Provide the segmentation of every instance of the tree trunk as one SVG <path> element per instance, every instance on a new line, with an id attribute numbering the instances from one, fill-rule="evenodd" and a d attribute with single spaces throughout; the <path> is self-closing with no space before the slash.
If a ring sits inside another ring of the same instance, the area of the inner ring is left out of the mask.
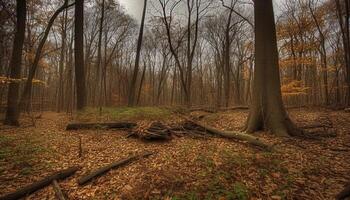
<path id="1" fill-rule="evenodd" d="M 135 66 L 133 72 L 132 80 L 131 80 L 128 98 L 128 105 L 130 106 L 134 106 L 136 102 L 135 101 L 135 94 L 137 78 L 139 70 L 140 55 L 141 53 L 142 43 L 144 28 L 145 17 L 147 8 L 147 0 L 144 0 L 144 5 L 141 23 L 138 40 L 137 47 L 137 49 L 135 61 Z"/>
<path id="2" fill-rule="evenodd" d="M 137 98 L 136 105 L 139 105 L 141 95 L 143 84 L 145 78 L 146 68 L 147 64 L 146 66 L 146 62 L 144 62 L 144 65 L 142 74 L 139 87 Z"/>
<path id="3" fill-rule="evenodd" d="M 342 35 L 344 54 L 344 59 L 346 70 L 346 76 L 347 88 L 346 103 L 349 107 L 350 105 L 350 47 L 349 22 L 349 12 L 350 12 L 349 8 L 349 4 L 348 0 L 344 0 L 345 7 L 341 4 L 340 0 L 336 0 L 336 6 L 338 18 L 338 20 L 340 27 Z M 344 10 L 343 12 L 342 6 Z M 344 14 L 345 12 L 345 16 L 343 16 Z"/>
<path id="4" fill-rule="evenodd" d="M 102 45 L 102 37 L 103 27 L 105 8 L 105 2 L 106 1 L 102 0 L 101 10 L 101 14 L 99 30 L 98 45 L 98 50 L 97 65 L 96 72 L 95 83 L 96 83 L 94 87 L 99 88 L 100 93 L 99 98 L 99 104 L 100 116 L 102 112 L 102 89 L 103 91 L 102 82 L 102 71 L 103 66 L 101 65 L 102 57 L 101 47 Z M 95 94 L 94 100 L 93 102 L 97 102 L 95 100 L 97 96 L 97 90 L 94 90 Z"/>
<path id="5" fill-rule="evenodd" d="M 254 2 L 255 18 L 255 55 L 256 59 L 255 61 L 253 89 L 252 101 L 250 107 L 250 112 L 246 127 L 246 132 L 253 132 L 261 130 L 266 130 L 271 131 L 274 135 L 286 136 L 294 134 L 297 130 L 297 129 L 289 118 L 285 110 L 282 99 L 280 85 L 280 77 L 278 63 L 278 55 L 276 37 L 276 33 L 272 0 L 260 0 Z"/>
<path id="6" fill-rule="evenodd" d="M 84 17 L 84 0 L 76 0 L 75 11 L 75 45 L 74 49 L 75 55 L 74 53 L 75 63 L 75 76 L 76 82 L 77 104 L 77 109 L 79 110 L 83 110 L 86 105 L 86 94 L 85 83 L 84 56 L 83 31 L 84 21 L 83 23 Z"/>
<path id="7" fill-rule="evenodd" d="M 26 0 L 17 0 L 17 5 L 16 12 L 17 16 L 16 29 L 13 47 L 12 58 L 11 56 L 10 67 L 11 68 L 10 77 L 12 79 L 21 79 L 21 69 L 22 53 L 24 40 L 25 36 L 26 12 Z M 18 108 L 19 86 L 20 82 L 16 81 L 10 82 L 8 93 L 7 110 L 4 124 L 19 126 L 18 118 L 19 112 Z"/>
<path id="8" fill-rule="evenodd" d="M 64 69 L 65 53 L 66 48 L 67 24 L 67 19 L 68 11 L 66 10 L 64 14 L 64 18 L 62 22 L 62 34 L 61 32 L 62 37 L 62 41 L 60 54 L 59 69 L 59 81 L 58 88 L 59 86 L 58 95 L 57 112 L 60 112 L 63 107 L 64 97 L 64 76 L 63 78 L 64 73 Z"/>

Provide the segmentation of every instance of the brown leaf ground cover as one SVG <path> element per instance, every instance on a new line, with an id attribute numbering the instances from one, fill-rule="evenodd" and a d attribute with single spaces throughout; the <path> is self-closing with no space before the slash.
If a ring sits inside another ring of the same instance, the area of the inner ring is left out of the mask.
<path id="1" fill-rule="evenodd" d="M 55 171 L 75 165 L 82 166 L 81 170 L 73 176 L 59 183 L 70 199 L 256 199 L 332 199 L 350 179 L 350 114 L 342 111 L 334 111 L 315 109 L 294 109 L 289 112 L 298 125 L 318 122 L 322 117 L 329 119 L 338 130 L 338 136 L 334 138 L 321 138 L 317 140 L 276 138 L 266 133 L 257 133 L 265 142 L 275 145 L 275 152 L 264 152 L 243 143 L 215 137 L 206 138 L 176 137 L 168 142 L 152 142 L 145 143 L 136 139 L 126 138 L 127 131 L 100 130 L 65 131 L 65 125 L 73 119 L 65 114 L 49 113 L 43 113 L 42 117 L 37 121 L 36 127 L 14 128 L 0 125 L 0 196 L 19 188 Z M 77 179 L 82 175 L 92 170 L 133 154 L 145 152 L 155 152 L 156 154 L 119 169 L 113 170 L 84 186 L 78 186 Z M 220 129 L 231 130 L 238 130 L 242 127 L 247 116 L 247 111 L 235 111 L 204 115 L 203 121 Z M 31 194 L 27 199 L 54 199 L 54 189 L 50 186 Z M 180 120 L 176 117 L 162 112 L 162 119 L 167 122 Z M 79 158 L 79 137 L 82 138 L 83 157 Z M 92 113 L 89 117 L 74 118 L 86 121 L 94 117 Z M 200 112 L 192 115 L 202 115 Z M 107 121 L 112 119 L 99 119 Z"/>

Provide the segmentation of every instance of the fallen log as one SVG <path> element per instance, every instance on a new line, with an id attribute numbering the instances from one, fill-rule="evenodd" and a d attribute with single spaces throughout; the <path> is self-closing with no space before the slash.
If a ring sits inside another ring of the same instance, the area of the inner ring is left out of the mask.
<path id="1" fill-rule="evenodd" d="M 58 180 L 53 180 L 52 185 L 55 192 L 55 195 L 58 200 L 66 200 L 66 199 L 57 181 Z"/>
<path id="2" fill-rule="evenodd" d="M 215 109 L 207 108 L 192 108 L 191 107 L 190 112 L 197 112 L 202 111 L 200 112 L 215 113 L 217 112 Z"/>
<path id="3" fill-rule="evenodd" d="M 259 138 L 255 137 L 245 133 L 241 132 L 225 131 L 219 130 L 215 128 L 200 122 L 195 121 L 188 119 L 186 119 L 190 122 L 200 127 L 213 134 L 219 135 L 220 136 L 224 138 L 233 139 L 234 139 L 246 142 L 250 144 L 258 147 L 268 151 L 272 150 L 272 147 L 269 145 L 259 140 Z"/>
<path id="4" fill-rule="evenodd" d="M 129 129 L 133 128 L 138 125 L 136 123 L 124 122 L 110 122 L 108 123 L 71 123 L 67 125 L 66 130 L 73 130 L 90 129 Z"/>
<path id="5" fill-rule="evenodd" d="M 226 107 L 216 108 L 204 107 L 192 108 L 191 107 L 190 112 L 203 111 L 201 112 L 213 113 L 229 111 L 240 110 L 246 110 L 250 108 L 246 106 L 234 106 L 232 107 Z"/>
<path id="6" fill-rule="evenodd" d="M 112 163 L 106 166 L 100 168 L 86 175 L 85 175 L 79 179 L 78 178 L 78 183 L 79 185 L 83 185 L 95 178 L 100 176 L 104 174 L 112 169 L 118 168 L 126 165 L 132 162 L 142 158 L 147 157 L 153 154 L 154 153 L 145 153 L 140 155 L 136 155 L 117 161 Z"/>
<path id="7" fill-rule="evenodd" d="M 222 112 L 228 111 L 241 110 L 247 110 L 250 108 L 246 106 L 232 106 L 234 107 L 219 108 L 218 110 Z"/>
<path id="8" fill-rule="evenodd" d="M 36 191 L 49 185 L 54 181 L 52 180 L 61 180 L 66 178 L 72 175 L 77 171 L 79 170 L 79 167 L 72 167 L 67 169 L 56 172 L 32 184 L 26 186 L 14 192 L 1 197 L 0 196 L 0 200 L 14 200 L 19 199 Z"/>

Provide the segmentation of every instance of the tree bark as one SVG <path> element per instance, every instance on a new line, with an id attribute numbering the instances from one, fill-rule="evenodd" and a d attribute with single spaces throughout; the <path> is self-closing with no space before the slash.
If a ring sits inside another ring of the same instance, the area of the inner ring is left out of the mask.
<path id="1" fill-rule="evenodd" d="M 58 97 L 57 102 L 58 100 L 57 107 L 57 112 L 60 112 L 63 107 L 64 99 L 64 66 L 66 49 L 67 23 L 67 16 L 68 14 L 67 9 L 64 14 L 64 15 L 61 26 L 62 26 L 62 31 L 61 33 L 62 37 L 62 41 L 60 54 L 59 69 L 59 79 L 58 88 L 59 86 L 58 93 Z"/>
<path id="2" fill-rule="evenodd" d="M 255 55 L 256 59 L 255 62 L 252 101 L 250 107 L 250 112 L 246 126 L 246 132 L 250 133 L 261 130 L 267 130 L 272 132 L 273 134 L 281 136 L 286 136 L 294 134 L 299 131 L 291 121 L 286 112 L 283 104 L 280 85 L 280 77 L 278 63 L 278 56 L 274 15 L 272 0 L 260 0 L 254 2 L 255 18 Z"/>
<path id="3" fill-rule="evenodd" d="M 75 36 L 74 34 L 75 40 L 74 54 L 75 62 L 75 76 L 76 82 L 77 104 L 77 109 L 79 110 L 83 110 L 86 105 L 86 90 L 85 82 L 84 49 L 83 33 L 84 19 L 84 0 L 76 0 L 75 4 Z"/>
<path id="4" fill-rule="evenodd" d="M 95 83 L 94 87 L 99 88 L 100 93 L 99 98 L 99 104 L 100 116 L 102 112 L 102 89 L 103 91 L 102 82 L 102 78 L 103 74 L 102 71 L 103 66 L 101 65 L 102 59 L 102 51 L 101 53 L 102 39 L 103 27 L 105 8 L 105 0 L 102 0 L 101 10 L 101 14 L 99 30 L 98 45 L 98 50 L 97 65 L 96 72 Z M 94 90 L 96 97 L 97 90 Z M 96 100 L 92 101 L 95 102 L 95 101 Z M 95 96 L 94 98 L 96 98 Z"/>
<path id="5" fill-rule="evenodd" d="M 349 6 L 349 2 L 348 0 L 344 0 L 344 6 L 342 6 L 342 4 L 340 0 L 336 0 L 336 7 L 338 18 L 338 20 L 342 35 L 344 54 L 344 59 L 346 70 L 346 76 L 347 88 L 346 101 L 346 105 L 350 106 L 350 47 L 349 22 L 349 17 L 350 13 Z M 345 14 L 342 13 L 344 12 Z"/>
<path id="6" fill-rule="evenodd" d="M 10 75 L 10 79 L 16 79 L 16 81 L 12 81 L 9 86 L 8 95 L 7 105 L 7 109 L 4 124 L 18 126 L 19 124 L 18 119 L 19 111 L 18 107 L 19 89 L 20 82 L 18 81 L 21 77 L 21 72 L 22 66 L 21 68 L 22 55 L 23 45 L 25 36 L 26 18 L 26 0 L 17 0 L 17 5 L 16 10 L 17 18 L 15 34 L 13 49 L 10 65 L 11 70 Z"/>

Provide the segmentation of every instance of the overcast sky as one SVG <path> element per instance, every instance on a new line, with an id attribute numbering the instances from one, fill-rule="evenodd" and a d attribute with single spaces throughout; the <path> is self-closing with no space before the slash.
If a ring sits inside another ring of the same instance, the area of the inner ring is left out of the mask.
<path id="1" fill-rule="evenodd" d="M 141 15 L 142 14 L 143 4 L 144 0 L 119 0 L 119 1 L 125 8 L 128 13 L 132 16 L 140 21 Z M 285 0 L 272 0 L 276 3 L 278 3 L 275 6 L 277 5 L 276 10 L 277 12 L 278 6 L 279 4 Z M 151 5 L 149 4 L 148 6 L 150 7 Z M 150 3 L 150 0 L 149 1 Z"/>

